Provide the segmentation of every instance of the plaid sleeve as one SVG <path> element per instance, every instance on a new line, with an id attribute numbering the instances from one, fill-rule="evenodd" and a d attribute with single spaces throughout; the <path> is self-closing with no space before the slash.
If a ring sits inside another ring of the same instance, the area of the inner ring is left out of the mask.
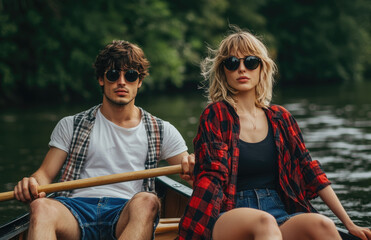
<path id="1" fill-rule="evenodd" d="M 223 198 L 222 186 L 226 181 L 228 174 L 228 146 L 222 140 L 222 136 L 219 118 L 212 109 L 207 108 L 201 116 L 200 123 L 197 136 L 194 140 L 195 155 L 196 159 L 195 172 L 196 179 L 194 183 L 193 193 L 179 226 L 179 239 L 211 239 L 212 232 L 212 228 L 219 214 Z"/>
<path id="2" fill-rule="evenodd" d="M 305 145 L 303 137 L 300 129 L 296 121 L 292 115 L 286 110 L 286 115 L 288 120 L 289 126 L 288 131 L 289 129 L 290 134 L 294 139 L 293 143 L 294 151 L 295 156 L 298 158 L 302 176 L 305 184 L 305 197 L 308 199 L 312 199 L 318 196 L 317 192 L 331 184 L 326 175 L 322 169 L 319 161 L 315 160 L 313 161 L 309 152 Z"/>

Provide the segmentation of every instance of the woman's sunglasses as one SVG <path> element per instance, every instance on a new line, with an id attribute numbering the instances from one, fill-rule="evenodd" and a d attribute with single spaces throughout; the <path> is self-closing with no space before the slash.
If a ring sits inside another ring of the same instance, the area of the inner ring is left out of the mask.
<path id="1" fill-rule="evenodd" d="M 240 64 L 240 60 L 243 60 L 243 62 L 246 68 L 250 70 L 253 70 L 257 68 L 261 62 L 261 60 L 259 57 L 253 56 L 248 56 L 244 58 L 238 58 L 234 56 L 230 56 L 232 57 L 229 57 L 223 61 L 224 65 L 228 70 L 233 71 L 237 70 L 239 68 Z"/>
<path id="2" fill-rule="evenodd" d="M 108 81 L 113 82 L 117 81 L 120 78 L 121 70 L 118 70 L 112 69 L 105 72 L 105 75 Z M 125 79 L 129 82 L 134 82 L 138 79 L 139 75 L 139 74 L 136 70 L 130 69 L 131 70 L 127 70 L 124 75 Z"/>

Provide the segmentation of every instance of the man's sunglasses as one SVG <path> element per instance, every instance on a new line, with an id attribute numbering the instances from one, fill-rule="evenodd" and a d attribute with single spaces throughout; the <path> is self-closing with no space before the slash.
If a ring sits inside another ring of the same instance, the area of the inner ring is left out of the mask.
<path id="1" fill-rule="evenodd" d="M 108 81 L 113 82 L 117 81 L 120 78 L 121 70 L 118 70 L 112 69 L 105 72 L 105 75 Z M 126 80 L 126 81 L 130 82 L 134 82 L 138 79 L 139 75 L 139 74 L 136 70 L 130 69 L 125 72 L 124 76 Z"/>
<path id="2" fill-rule="evenodd" d="M 230 71 L 234 71 L 238 69 L 240 65 L 240 60 L 243 60 L 243 62 L 246 68 L 250 70 L 253 70 L 257 68 L 261 62 L 261 60 L 259 57 L 253 56 L 248 56 L 244 58 L 238 58 L 234 56 L 230 56 L 232 57 L 229 57 L 223 61 L 225 67 Z"/>

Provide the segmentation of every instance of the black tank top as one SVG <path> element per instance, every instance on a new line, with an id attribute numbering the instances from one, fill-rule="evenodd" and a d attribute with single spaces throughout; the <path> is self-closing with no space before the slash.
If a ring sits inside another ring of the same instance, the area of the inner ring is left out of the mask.
<path id="1" fill-rule="evenodd" d="M 265 139 L 260 142 L 255 143 L 251 143 L 245 142 L 240 139 L 238 144 L 240 152 L 239 157 L 238 171 L 237 182 L 237 191 L 252 189 L 258 189 L 262 188 L 275 189 L 276 187 L 278 176 L 277 153 L 275 142 L 274 142 L 272 126 L 268 118 L 268 133 Z"/>

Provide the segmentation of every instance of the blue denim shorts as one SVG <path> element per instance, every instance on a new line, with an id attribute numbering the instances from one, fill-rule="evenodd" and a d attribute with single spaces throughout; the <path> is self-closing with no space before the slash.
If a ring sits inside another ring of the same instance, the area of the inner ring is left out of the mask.
<path id="1" fill-rule="evenodd" d="M 110 198 L 106 197 L 100 198 L 78 198 L 56 197 L 55 199 L 60 202 L 70 210 L 78 222 L 81 232 L 81 239 L 85 240 L 96 239 L 116 239 L 116 226 L 123 209 L 129 200 L 120 198 Z M 156 216 L 153 228 L 153 238 L 154 236 L 154 232 L 159 222 L 159 215 Z"/>
<path id="2" fill-rule="evenodd" d="M 77 220 L 80 227 L 81 233 L 81 239 L 116 239 L 115 233 L 116 227 L 117 222 L 120 216 L 121 211 L 125 206 L 128 201 L 127 199 L 117 198 L 76 198 L 56 197 L 55 199 L 60 202 L 68 208 Z"/>
<path id="3" fill-rule="evenodd" d="M 274 216 L 279 226 L 289 219 L 294 216 L 301 213 L 288 214 L 285 209 L 284 205 L 281 200 L 276 190 L 270 189 L 254 189 L 252 190 L 246 190 L 238 192 L 237 195 L 236 208 L 243 207 L 258 209 L 266 212 Z"/>

